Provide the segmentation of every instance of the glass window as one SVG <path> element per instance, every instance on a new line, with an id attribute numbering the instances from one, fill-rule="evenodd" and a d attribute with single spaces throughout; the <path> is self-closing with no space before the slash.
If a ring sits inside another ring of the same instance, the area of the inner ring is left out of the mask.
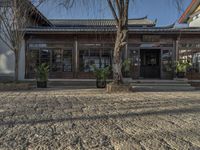
<path id="1" fill-rule="evenodd" d="M 89 51 L 87 50 L 81 50 L 79 53 L 80 68 L 80 71 L 83 72 L 88 72 L 89 70 L 89 64 L 87 59 L 89 58 Z"/>
<path id="2" fill-rule="evenodd" d="M 111 66 L 112 62 L 112 55 L 110 50 L 104 50 L 102 51 L 101 62 L 101 67 L 104 68 L 108 66 Z"/>
<path id="3" fill-rule="evenodd" d="M 35 70 L 39 64 L 39 50 L 31 50 L 29 54 L 29 71 L 30 73 L 34 73 L 35 71 Z"/>
<path id="4" fill-rule="evenodd" d="M 163 50 L 162 53 L 162 68 L 163 72 L 172 72 L 173 70 L 172 55 L 172 50 Z"/>
<path id="5" fill-rule="evenodd" d="M 72 50 L 64 50 L 63 53 L 63 72 L 72 72 Z"/>
<path id="6" fill-rule="evenodd" d="M 29 44 L 29 48 L 43 48 L 47 47 L 46 44 L 40 44 L 32 43 L 34 44 Z"/>
<path id="7" fill-rule="evenodd" d="M 112 57 L 111 50 L 95 49 L 90 49 L 88 50 L 80 50 L 79 52 L 79 56 L 80 64 L 79 62 L 80 67 L 80 71 L 83 72 L 89 72 L 93 71 L 93 67 L 91 66 L 95 65 L 98 68 L 103 68 L 107 66 L 111 66 Z"/>
<path id="8" fill-rule="evenodd" d="M 54 49 L 53 51 L 52 49 L 52 72 L 61 72 L 62 70 L 62 50 L 58 50 Z"/>
<path id="9" fill-rule="evenodd" d="M 188 61 L 192 63 L 192 67 L 188 70 L 190 72 L 191 70 L 191 73 L 196 73 L 194 72 L 199 73 L 200 71 L 200 45 L 198 39 L 194 39 L 193 41 L 182 41 L 179 45 L 179 60 L 181 60 L 185 62 Z"/>
<path id="10" fill-rule="evenodd" d="M 80 53 L 80 71 L 85 72 L 89 72 L 93 71 L 93 69 L 92 65 L 94 65 L 99 68 L 100 66 L 100 51 L 98 50 L 81 50 Z"/>
<path id="11" fill-rule="evenodd" d="M 44 63 L 50 66 L 50 60 L 51 54 L 51 50 L 47 49 L 42 49 L 40 52 L 40 64 Z"/>
<path id="12" fill-rule="evenodd" d="M 98 68 L 102 67 L 101 66 L 100 51 L 101 50 L 95 49 L 91 49 L 89 52 L 90 56 L 87 58 L 89 61 L 90 67 L 89 65 L 90 71 L 93 71 L 93 69 L 92 65 L 94 65 Z"/>
<path id="13" fill-rule="evenodd" d="M 200 72 L 200 52 L 196 53 L 193 55 L 193 57 L 192 62 L 194 70 L 197 72 Z"/>
<path id="14" fill-rule="evenodd" d="M 51 48 L 42 48 L 38 49 L 34 48 L 35 49 L 29 49 L 28 54 L 29 58 L 28 59 L 27 65 L 28 75 L 29 73 L 31 78 L 33 73 L 35 73 L 35 70 L 39 64 L 45 63 L 45 64 L 49 65 L 49 70 L 51 75 L 51 73 L 62 72 L 72 72 L 72 49 L 70 50 L 67 49 L 67 50 Z"/>

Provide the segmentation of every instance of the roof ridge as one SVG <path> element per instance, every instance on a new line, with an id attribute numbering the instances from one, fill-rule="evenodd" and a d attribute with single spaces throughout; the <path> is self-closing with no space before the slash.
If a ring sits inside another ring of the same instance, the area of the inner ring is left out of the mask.
<path id="1" fill-rule="evenodd" d="M 51 21 L 104 21 L 102 20 L 109 21 L 115 21 L 115 19 L 111 18 L 105 18 L 99 19 L 101 18 L 95 19 L 87 19 L 83 18 L 85 19 L 48 19 Z M 127 20 L 139 20 L 148 19 L 147 16 L 143 16 L 145 17 L 135 18 L 130 18 Z"/>

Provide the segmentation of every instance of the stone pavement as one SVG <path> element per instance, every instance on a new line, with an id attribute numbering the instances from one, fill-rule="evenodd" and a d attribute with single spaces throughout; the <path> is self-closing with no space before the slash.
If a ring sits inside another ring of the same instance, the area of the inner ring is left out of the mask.
<path id="1" fill-rule="evenodd" d="M 31 91 L 0 92 L 0 149 L 34 149 L 43 150 L 47 149 L 58 150 L 67 149 L 65 150 L 106 149 L 126 150 L 141 149 L 169 149 L 188 150 L 186 149 L 196 150 L 200 149 L 200 92 L 147 92 L 127 93 L 107 94 L 104 90 L 90 89 L 51 89 L 41 90 L 36 89 Z"/>

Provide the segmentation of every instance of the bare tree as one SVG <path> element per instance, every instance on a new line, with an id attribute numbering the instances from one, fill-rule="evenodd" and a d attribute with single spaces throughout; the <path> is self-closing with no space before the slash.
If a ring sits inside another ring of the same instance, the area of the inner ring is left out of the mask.
<path id="1" fill-rule="evenodd" d="M 116 39 L 115 43 L 113 61 L 112 67 L 113 71 L 113 83 L 115 84 L 119 84 L 123 83 L 123 79 L 121 69 L 122 69 L 122 65 L 121 56 L 122 50 L 127 43 L 128 29 L 128 19 L 129 5 L 131 0 L 107 0 L 109 7 L 111 11 L 116 22 L 117 31 L 116 35 Z M 175 6 L 179 12 L 180 12 L 182 8 L 182 4 L 184 0 L 173 0 L 172 2 Z M 134 3 L 134 0 L 131 1 Z M 171 1 L 169 0 L 168 0 L 169 2 Z"/>
<path id="2" fill-rule="evenodd" d="M 113 59 L 112 69 L 113 73 L 113 83 L 115 84 L 119 84 L 123 83 L 122 70 L 121 72 L 122 67 L 122 63 L 121 56 L 123 48 L 127 45 L 128 27 L 128 14 L 129 10 L 130 2 L 134 3 L 135 0 L 106 0 L 109 7 L 108 7 L 111 11 L 116 23 L 116 29 L 117 29 L 116 33 L 115 48 L 114 46 Z M 91 0 L 93 1 L 87 0 L 57 0 L 57 2 L 61 5 L 65 6 L 67 8 L 71 7 L 74 5 L 83 5 L 83 7 L 87 5 L 90 3 L 98 1 L 98 0 Z M 168 0 L 168 2 L 171 2 L 177 9 L 180 12 L 182 8 L 182 4 L 184 0 Z M 42 0 L 40 1 L 44 1 L 46 0 Z"/>
<path id="3" fill-rule="evenodd" d="M 19 80 L 18 79 L 19 57 L 20 50 L 22 46 L 22 42 L 24 38 L 25 32 L 24 28 L 25 29 L 31 23 L 30 16 L 34 13 L 35 9 L 31 6 L 33 6 L 31 2 L 28 0 L 0 0 L 0 23 L 1 27 L 0 40 L 7 45 L 8 48 L 14 52 L 15 58 L 15 81 Z"/>
<path id="4" fill-rule="evenodd" d="M 5 33 L 0 38 L 3 41 L 7 44 L 9 48 L 13 50 L 15 54 L 15 80 L 19 79 L 18 78 L 18 63 L 19 51 L 21 47 L 21 42 L 23 39 L 25 32 L 19 29 L 27 27 L 28 21 L 27 19 L 30 14 L 30 12 L 26 9 L 28 8 L 29 9 L 25 3 L 30 0 L 13 0 L 13 1 L 10 5 L 9 9 L 6 7 L 0 15 L 0 19 L 3 23 L 4 28 L 6 29 L 2 32 Z M 113 55 L 113 62 L 112 66 L 113 74 L 113 83 L 115 84 L 119 84 L 123 83 L 123 79 L 121 70 L 122 66 L 121 56 L 122 50 L 127 43 L 128 29 L 128 20 L 129 4 L 131 0 L 107 0 L 107 3 L 111 11 L 116 23 L 116 28 L 117 30 L 114 50 Z M 73 5 L 77 3 L 80 4 L 85 5 L 89 3 L 95 2 L 98 0 L 57 0 L 58 3 L 68 8 L 73 6 Z M 181 6 L 183 0 L 171 0 L 176 3 L 174 4 L 176 5 L 178 10 L 180 10 L 182 5 Z M 49 0 L 38 0 L 39 4 L 43 2 Z M 22 11 L 23 9 L 23 13 L 21 13 Z M 11 16 L 13 17 L 8 17 Z"/>
<path id="5" fill-rule="evenodd" d="M 123 82 L 122 78 L 122 73 L 121 71 L 122 67 L 121 56 L 121 52 L 123 48 L 127 43 L 128 27 L 128 16 L 129 4 L 129 0 L 107 0 L 109 7 L 112 12 L 114 18 L 116 22 L 117 31 L 115 44 L 113 56 L 113 62 L 112 66 L 113 72 L 113 83 L 118 84 L 124 83 Z"/>

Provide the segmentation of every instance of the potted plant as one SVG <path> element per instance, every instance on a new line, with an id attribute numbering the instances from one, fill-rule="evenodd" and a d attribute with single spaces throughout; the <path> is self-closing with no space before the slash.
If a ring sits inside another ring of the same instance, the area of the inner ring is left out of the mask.
<path id="1" fill-rule="evenodd" d="M 37 84 L 37 88 L 47 88 L 48 75 L 49 71 L 49 66 L 44 63 L 40 65 L 39 65 L 36 70 L 36 76 Z"/>
<path id="2" fill-rule="evenodd" d="M 94 64 L 93 66 L 94 71 L 93 69 L 93 71 L 96 78 L 96 87 L 99 88 L 105 88 L 107 83 L 106 81 L 110 73 L 110 67 L 109 66 L 104 68 L 97 68 Z"/>
<path id="3" fill-rule="evenodd" d="M 124 77 L 130 77 L 131 76 L 130 72 L 131 73 L 132 62 L 130 58 L 126 59 L 125 59 L 122 64 L 122 70 L 124 74 Z"/>
<path id="4" fill-rule="evenodd" d="M 178 78 L 185 78 L 187 70 L 191 65 L 192 64 L 188 61 L 185 62 L 181 61 L 177 61 L 176 64 L 176 73 Z"/>

